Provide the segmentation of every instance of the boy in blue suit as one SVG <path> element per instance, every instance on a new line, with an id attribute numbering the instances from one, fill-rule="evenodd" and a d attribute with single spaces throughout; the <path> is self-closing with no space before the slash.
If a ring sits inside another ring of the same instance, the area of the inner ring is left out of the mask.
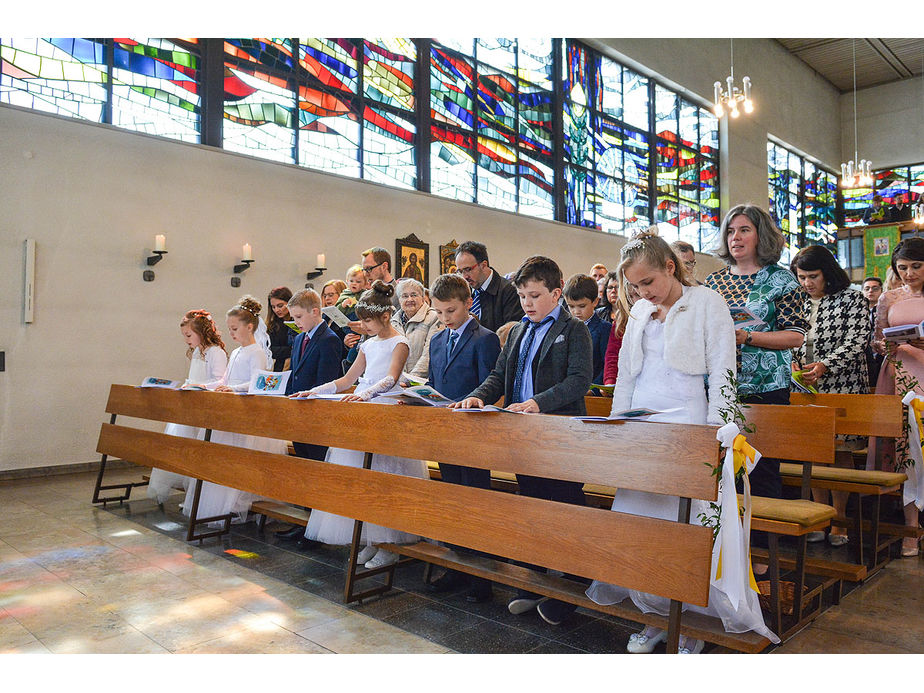
<path id="1" fill-rule="evenodd" d="M 443 274 L 436 279 L 431 288 L 431 304 L 445 328 L 432 337 L 429 347 L 429 375 L 427 384 L 448 398 L 458 401 L 480 385 L 494 367 L 501 350 L 497 335 L 481 325 L 469 311 L 473 301 L 469 284 L 458 274 Z M 468 584 L 470 588 L 466 596 L 466 600 L 477 603 L 490 600 L 492 595 L 491 583 L 483 578 L 469 577 L 455 571 L 448 572 L 429 586 L 435 592 L 445 591 Z M 487 489 L 491 488 L 490 471 L 452 464 L 439 463 L 442 479 L 446 482 Z"/>
<path id="2" fill-rule="evenodd" d="M 304 289 L 295 293 L 287 303 L 291 318 L 302 331 L 294 340 L 291 357 L 291 372 L 286 391 L 287 395 L 310 389 L 341 377 L 341 362 L 342 344 L 340 339 L 323 320 L 320 310 L 321 303 L 319 295 L 313 289 Z M 296 456 L 323 461 L 328 447 L 308 443 L 292 442 Z M 292 529 L 277 532 L 277 536 L 284 539 L 296 539 L 304 535 L 304 527 L 297 526 Z"/>
<path id="3" fill-rule="evenodd" d="M 584 322 L 591 334 L 593 350 L 593 383 L 602 384 L 603 380 L 604 359 L 612 328 L 612 324 L 595 313 L 595 309 L 599 301 L 598 286 L 592 277 L 582 274 L 576 274 L 569 278 L 565 284 L 563 292 L 566 303 L 570 312 L 573 317 Z"/>

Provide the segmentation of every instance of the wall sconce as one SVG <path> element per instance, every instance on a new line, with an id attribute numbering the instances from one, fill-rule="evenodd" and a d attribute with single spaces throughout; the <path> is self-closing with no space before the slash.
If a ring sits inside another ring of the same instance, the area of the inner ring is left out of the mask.
<path id="1" fill-rule="evenodd" d="M 254 262 L 252 255 L 252 246 L 248 243 L 243 244 L 241 264 L 235 265 L 234 268 L 234 273 L 236 274 L 244 272 L 245 270 L 249 268 L 250 264 Z"/>
<path id="2" fill-rule="evenodd" d="M 316 271 L 306 273 L 306 279 L 310 281 L 319 277 L 326 271 L 325 260 L 325 254 L 322 253 L 317 255 L 316 260 Z"/>
<path id="3" fill-rule="evenodd" d="M 165 235 L 161 234 L 155 235 L 155 241 L 153 255 L 148 256 L 146 259 L 146 265 L 151 266 L 155 265 L 162 260 L 163 255 L 167 254 L 165 239 Z M 142 275 L 144 281 L 153 281 L 155 277 L 154 272 L 150 270 L 145 270 Z"/>

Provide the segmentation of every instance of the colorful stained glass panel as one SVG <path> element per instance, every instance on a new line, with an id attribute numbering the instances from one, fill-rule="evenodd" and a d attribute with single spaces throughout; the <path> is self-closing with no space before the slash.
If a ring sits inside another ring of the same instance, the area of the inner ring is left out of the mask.
<path id="1" fill-rule="evenodd" d="M 475 161 L 472 136 L 454 132 L 434 125 L 431 129 L 430 168 L 431 193 L 453 199 L 471 202 L 475 201 Z"/>
<path id="2" fill-rule="evenodd" d="M 548 219 L 552 219 L 554 215 L 553 183 L 553 170 L 550 162 L 546 158 L 529 156 L 521 152 L 518 163 L 519 202 L 518 211 L 523 214 Z"/>
<path id="3" fill-rule="evenodd" d="M 670 142 L 676 142 L 678 138 L 678 95 L 656 84 L 655 91 L 655 131 L 659 137 Z"/>
<path id="4" fill-rule="evenodd" d="M 254 68 L 225 63 L 225 91 L 223 137 L 225 149 L 288 163 L 294 163 L 295 127 L 295 95 L 285 79 L 273 76 Z"/>
<path id="5" fill-rule="evenodd" d="M 619 64 L 602 57 L 599 65 L 598 80 L 598 101 L 600 110 L 604 113 L 618 119 L 623 119 L 622 75 L 623 69 Z"/>
<path id="6" fill-rule="evenodd" d="M 200 142 L 199 123 L 200 107 L 198 57 L 165 39 L 149 38 L 138 39 L 118 38 L 114 40 L 113 61 L 113 78 L 112 123 L 118 126 L 154 135 L 164 136 L 189 142 Z"/>
<path id="7" fill-rule="evenodd" d="M 105 47 L 99 42 L 78 38 L 34 39 L 3 39 L 0 48 L 0 102 L 66 116 L 97 122 L 103 122 L 106 99 L 107 73 Z"/>
<path id="8" fill-rule="evenodd" d="M 300 87 L 299 92 L 299 109 L 298 164 L 308 167 L 355 178 L 360 177 L 360 161 L 359 152 L 360 128 L 357 115 L 352 111 L 350 102 L 307 87 Z"/>
<path id="9" fill-rule="evenodd" d="M 519 86 L 518 98 L 519 134 L 519 144 L 523 148 L 539 154 L 551 155 L 553 146 L 552 107 L 552 92 L 521 82 Z"/>
<path id="10" fill-rule="evenodd" d="M 477 203 L 509 211 L 517 211 L 516 163 L 517 159 L 515 150 L 499 142 L 483 138 L 477 138 L 477 162 L 476 166 L 477 186 Z"/>
<path id="11" fill-rule="evenodd" d="M 566 219 L 567 223 L 590 227 L 595 227 L 594 210 L 594 187 L 593 174 L 585 169 L 569 166 L 565 166 L 566 199 Z"/>
<path id="12" fill-rule="evenodd" d="M 479 72 L 478 101 L 478 134 L 484 136 L 505 141 L 509 144 L 513 144 L 516 140 L 516 86 L 507 75 L 494 71 L 484 73 Z"/>
<path id="13" fill-rule="evenodd" d="M 548 90 L 552 89 L 552 40 L 545 38 L 536 39 L 526 38 L 518 38 L 517 43 L 518 50 L 517 55 L 518 64 L 517 75 L 520 80 L 527 82 L 541 89 Z"/>
<path id="14" fill-rule="evenodd" d="M 358 86 L 358 48 L 350 40 L 341 38 L 324 39 L 312 38 L 301 38 L 299 42 L 299 63 L 306 71 L 328 89 L 356 93 Z"/>
<path id="15" fill-rule="evenodd" d="M 472 62 L 468 59 L 457 56 L 437 46 L 431 48 L 431 116 L 434 121 L 449 123 L 469 129 L 474 128 L 474 70 Z"/>
<path id="16" fill-rule="evenodd" d="M 413 111 L 415 106 L 414 89 L 414 77 L 417 52 L 415 44 L 409 39 L 404 38 L 364 40 L 364 62 L 363 66 L 364 92 L 367 98 L 404 110 Z"/>
<path id="17" fill-rule="evenodd" d="M 367 106 L 364 115 L 363 150 L 363 178 L 396 187 L 415 190 L 417 181 L 415 139 L 416 126 L 412 120 L 401 117 L 378 107 Z"/>
<path id="18" fill-rule="evenodd" d="M 517 43 L 515 38 L 476 38 L 476 57 L 478 61 L 510 75 L 515 75 L 517 67 Z"/>
<path id="19" fill-rule="evenodd" d="M 235 58 L 241 61 L 283 72 L 291 72 L 294 68 L 293 45 L 292 40 L 288 38 L 227 38 L 224 45 L 226 56 Z"/>
<path id="20" fill-rule="evenodd" d="M 593 199 L 594 203 L 596 227 L 601 230 L 608 233 L 621 234 L 625 233 L 625 220 L 633 215 L 634 211 L 625 207 L 625 188 L 622 182 L 606 176 L 598 174 L 594 179 L 595 186 Z"/>

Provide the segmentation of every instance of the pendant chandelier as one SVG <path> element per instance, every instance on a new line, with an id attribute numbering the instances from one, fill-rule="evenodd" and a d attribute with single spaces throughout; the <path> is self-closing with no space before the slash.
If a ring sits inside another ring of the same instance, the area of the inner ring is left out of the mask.
<path id="1" fill-rule="evenodd" d="M 870 161 L 858 158 L 858 143 L 856 81 L 856 56 L 855 39 L 852 39 L 853 51 L 853 92 L 854 114 L 855 146 L 854 158 L 846 163 L 841 163 L 841 188 L 846 189 L 867 188 L 872 187 L 873 181 Z"/>
<path id="2" fill-rule="evenodd" d="M 920 226 L 924 226 L 924 194 L 922 194 L 914 208 L 914 215 L 913 220 L 916 225 Z M 922 52 L 922 116 L 924 116 L 924 50 Z M 912 190 L 909 189 L 909 204 L 913 204 L 915 200 L 911 199 Z"/>
<path id="3" fill-rule="evenodd" d="M 734 85 L 733 39 L 730 39 L 731 45 L 731 62 L 730 73 L 726 80 L 727 88 L 723 91 L 721 81 L 715 81 L 714 86 L 714 106 L 713 111 L 717 118 L 721 119 L 727 111 L 732 118 L 737 118 L 740 114 L 738 104 L 742 102 L 743 110 L 749 114 L 753 112 L 754 106 L 751 97 L 751 82 L 748 76 L 743 77 L 741 89 Z"/>

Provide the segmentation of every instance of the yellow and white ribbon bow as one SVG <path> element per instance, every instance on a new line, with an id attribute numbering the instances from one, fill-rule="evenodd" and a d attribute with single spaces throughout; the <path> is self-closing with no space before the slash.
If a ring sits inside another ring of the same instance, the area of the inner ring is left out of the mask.
<path id="1" fill-rule="evenodd" d="M 910 390 L 904 397 L 902 401 L 908 408 L 909 436 L 909 452 L 914 463 L 913 466 L 908 466 L 902 471 L 908 476 L 903 485 L 903 505 L 913 504 L 920 510 L 924 509 L 924 460 L 922 460 L 922 441 L 924 441 L 924 423 L 922 423 L 922 414 L 924 414 L 924 398 Z"/>
<path id="2" fill-rule="evenodd" d="M 746 598 L 746 589 L 758 590 L 751 566 L 750 555 L 751 496 L 748 476 L 762 456 L 747 441 L 736 424 L 730 423 L 717 430 L 717 438 L 726 451 L 719 485 L 720 527 L 713 549 L 713 571 L 716 587 L 726 594 L 734 609 Z M 744 469 L 743 484 L 743 503 L 740 503 L 735 488 L 735 476 L 739 469 Z"/>

